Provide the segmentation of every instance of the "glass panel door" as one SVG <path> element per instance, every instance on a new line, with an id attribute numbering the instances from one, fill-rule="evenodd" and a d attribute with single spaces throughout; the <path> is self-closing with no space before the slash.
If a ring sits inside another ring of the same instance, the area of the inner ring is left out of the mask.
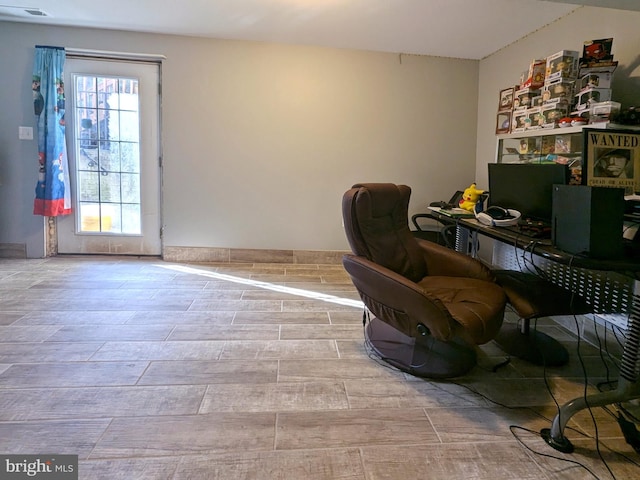
<path id="1" fill-rule="evenodd" d="M 66 64 L 66 83 L 73 87 L 67 90 L 67 100 L 72 107 L 66 111 L 72 114 L 67 120 L 74 128 L 67 128 L 69 145 L 72 192 L 74 210 L 73 219 L 60 217 L 58 221 L 58 253 L 161 254 L 159 205 L 160 191 L 158 124 L 159 120 L 158 65 L 71 59 Z"/>

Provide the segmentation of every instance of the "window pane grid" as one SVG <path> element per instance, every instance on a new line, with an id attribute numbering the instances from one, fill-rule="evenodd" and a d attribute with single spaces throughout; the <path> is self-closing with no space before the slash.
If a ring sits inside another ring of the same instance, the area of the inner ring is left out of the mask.
<path id="1" fill-rule="evenodd" d="M 141 235 L 139 128 L 138 79 L 129 78 L 77 75 L 75 81 L 75 104 L 76 124 L 75 133 L 78 212 L 78 232 L 90 232 Z"/>

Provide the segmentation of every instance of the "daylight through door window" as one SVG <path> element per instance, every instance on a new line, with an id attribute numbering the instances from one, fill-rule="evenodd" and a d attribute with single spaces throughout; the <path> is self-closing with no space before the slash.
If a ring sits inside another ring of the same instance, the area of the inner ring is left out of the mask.
<path id="1" fill-rule="evenodd" d="M 76 190 L 78 233 L 90 232 L 137 235 L 141 234 L 139 116 L 138 80 L 131 78 L 77 75 L 74 77 L 76 173 L 77 185 Z"/>

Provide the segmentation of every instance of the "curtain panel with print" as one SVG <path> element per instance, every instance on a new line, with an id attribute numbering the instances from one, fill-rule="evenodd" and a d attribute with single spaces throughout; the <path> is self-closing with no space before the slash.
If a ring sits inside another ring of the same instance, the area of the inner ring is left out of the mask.
<path id="1" fill-rule="evenodd" d="M 65 58 L 65 48 L 36 46 L 32 84 L 34 112 L 36 117 L 37 127 L 39 171 L 35 194 L 34 215 L 53 216 L 71 214 L 70 190 L 68 164 L 65 136 L 65 100 L 63 74 Z"/>

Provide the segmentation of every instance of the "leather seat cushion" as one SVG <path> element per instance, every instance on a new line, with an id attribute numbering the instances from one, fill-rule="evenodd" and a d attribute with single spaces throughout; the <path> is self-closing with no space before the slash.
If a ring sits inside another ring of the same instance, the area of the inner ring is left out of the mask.
<path id="1" fill-rule="evenodd" d="M 495 337 L 502 324 L 504 314 L 505 296 L 504 290 L 498 285 L 487 281 L 463 277 L 428 276 L 417 283 L 431 297 L 435 297 L 443 303 L 455 321 L 461 324 L 476 344 L 483 344 Z"/>
<path id="2" fill-rule="evenodd" d="M 521 318 L 528 319 L 560 315 L 572 315 L 591 313 L 594 309 L 580 297 L 561 287 L 536 275 L 524 272 L 505 270 L 494 270 L 497 282 L 504 290 L 509 301 Z"/>

